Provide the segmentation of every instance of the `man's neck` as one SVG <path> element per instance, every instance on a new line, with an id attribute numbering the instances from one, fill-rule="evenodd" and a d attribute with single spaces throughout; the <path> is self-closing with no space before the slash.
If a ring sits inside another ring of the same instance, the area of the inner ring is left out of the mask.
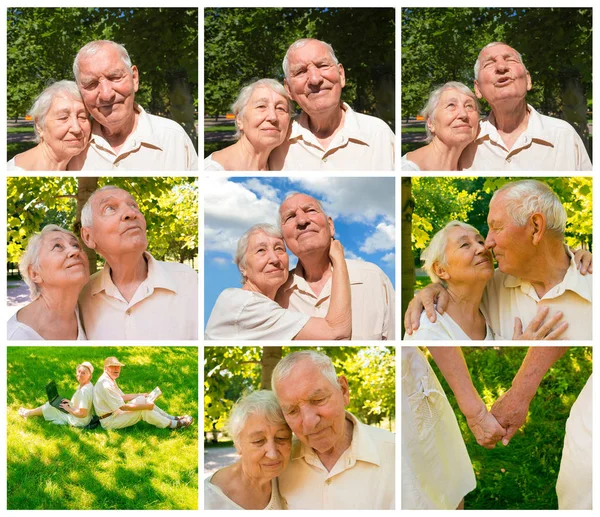
<path id="1" fill-rule="evenodd" d="M 341 103 L 326 111 L 310 114 L 307 113 L 309 130 L 317 139 L 322 146 L 323 146 L 325 150 L 337 132 L 343 127 L 345 118 L 345 112 Z"/>
<path id="2" fill-rule="evenodd" d="M 309 285 L 315 294 L 318 296 L 332 275 L 331 264 L 329 258 L 328 249 L 323 252 L 315 253 L 299 258 L 302 269 L 304 279 Z"/>
<path id="3" fill-rule="evenodd" d="M 143 254 L 132 254 L 124 257 L 120 256 L 118 260 L 106 258 L 111 270 L 111 278 L 114 284 L 128 303 L 132 298 L 140 284 L 148 277 L 148 264 L 146 259 Z"/>
<path id="4" fill-rule="evenodd" d="M 509 150 L 518 138 L 527 128 L 529 120 L 529 113 L 525 99 L 520 99 L 517 101 L 506 101 L 492 107 L 495 122 L 494 124 L 498 132 Z"/>
<path id="5" fill-rule="evenodd" d="M 537 256 L 531 261 L 532 265 L 529 269 L 528 274 L 522 278 L 531 283 L 536 291 L 537 295 L 541 298 L 554 287 L 563 281 L 570 266 L 571 260 L 565 249 L 564 244 L 556 239 L 554 241 L 538 251 Z"/>
<path id="6" fill-rule="evenodd" d="M 118 153 L 128 138 L 134 131 L 137 125 L 139 114 L 134 110 L 131 115 L 121 124 L 118 127 L 100 126 L 102 135 L 112 147 L 114 151 Z"/>
<path id="7" fill-rule="evenodd" d="M 328 451 L 324 452 L 319 452 L 315 450 L 315 452 L 328 472 L 330 472 L 344 452 L 351 446 L 354 428 L 353 422 L 347 418 L 344 420 L 345 428 L 345 432 L 342 440 Z"/>

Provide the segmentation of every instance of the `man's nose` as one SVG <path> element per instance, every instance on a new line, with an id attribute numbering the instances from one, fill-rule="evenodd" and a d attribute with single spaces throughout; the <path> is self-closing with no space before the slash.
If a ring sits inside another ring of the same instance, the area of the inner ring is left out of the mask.
<path id="1" fill-rule="evenodd" d="M 320 418 L 318 414 L 311 408 L 307 407 L 303 409 L 302 416 L 302 428 L 304 434 L 309 434 L 313 432 L 317 428 Z"/>
<path id="2" fill-rule="evenodd" d="M 318 85 L 322 83 L 323 79 L 320 71 L 317 67 L 313 66 L 310 66 L 307 71 L 308 75 L 308 79 L 310 84 L 314 85 Z"/>
<path id="3" fill-rule="evenodd" d="M 129 205 L 125 205 L 125 206 L 122 213 L 122 217 L 125 219 L 134 219 L 138 218 L 139 214 L 139 212 Z"/>
<path id="4" fill-rule="evenodd" d="M 305 226 L 308 222 L 308 218 L 305 212 L 301 209 L 299 209 L 296 213 L 296 224 L 300 226 Z"/>
<path id="5" fill-rule="evenodd" d="M 500 58 L 495 61 L 496 71 L 502 73 L 508 70 L 508 66 L 507 61 L 502 58 Z"/>
<path id="6" fill-rule="evenodd" d="M 102 101 L 108 101 L 114 99 L 114 91 L 112 85 L 109 81 L 103 80 L 105 81 L 100 81 L 99 86 L 99 99 Z"/>
<path id="7" fill-rule="evenodd" d="M 485 249 L 490 250 L 492 250 L 495 246 L 495 242 L 494 240 L 491 232 L 488 232 L 488 234 L 485 240 Z"/>

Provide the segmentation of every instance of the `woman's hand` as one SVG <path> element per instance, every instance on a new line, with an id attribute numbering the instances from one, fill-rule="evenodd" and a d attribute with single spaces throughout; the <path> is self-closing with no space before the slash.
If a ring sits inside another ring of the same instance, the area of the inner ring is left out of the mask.
<path id="1" fill-rule="evenodd" d="M 446 289 L 441 284 L 433 283 L 428 285 L 416 293 L 414 297 L 409 303 L 404 318 L 404 322 L 406 333 L 410 335 L 419 328 L 421 315 L 424 309 L 431 323 L 436 322 L 436 309 L 442 315 L 449 304 L 450 297 Z"/>
<path id="2" fill-rule="evenodd" d="M 592 253 L 587 250 L 581 249 L 575 251 L 571 250 L 574 255 L 574 260 L 581 275 L 585 275 L 593 272 L 592 261 Z"/>
<path id="3" fill-rule="evenodd" d="M 339 240 L 332 238 L 329 250 L 329 257 L 334 267 L 336 263 L 340 264 L 339 263 L 344 260 L 344 250 L 343 246 Z"/>
<path id="4" fill-rule="evenodd" d="M 63 399 L 60 405 L 60 407 L 69 413 L 73 413 L 73 409 L 70 405 L 70 401 L 66 399 Z"/>
<path id="5" fill-rule="evenodd" d="M 522 323 L 520 318 L 515 318 L 515 322 L 513 340 L 558 340 L 568 327 L 568 322 L 563 322 L 556 326 L 564 314 L 560 311 L 544 322 L 550 307 L 544 306 L 539 307 L 535 317 L 531 321 L 524 331 L 522 329 Z"/>
<path id="6" fill-rule="evenodd" d="M 501 426 L 493 415 L 487 410 L 486 405 L 482 403 L 481 408 L 478 413 L 470 417 L 467 417 L 467 423 L 476 439 L 478 444 L 488 449 L 493 449 L 506 433 L 505 429 Z"/>

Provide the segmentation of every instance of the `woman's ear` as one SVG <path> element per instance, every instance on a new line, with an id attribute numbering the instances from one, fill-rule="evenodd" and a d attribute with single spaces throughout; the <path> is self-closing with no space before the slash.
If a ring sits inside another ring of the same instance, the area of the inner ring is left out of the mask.
<path id="1" fill-rule="evenodd" d="M 450 277 L 450 276 L 446 269 L 438 262 L 437 262 L 433 264 L 433 270 L 436 275 L 440 278 L 447 281 Z"/>

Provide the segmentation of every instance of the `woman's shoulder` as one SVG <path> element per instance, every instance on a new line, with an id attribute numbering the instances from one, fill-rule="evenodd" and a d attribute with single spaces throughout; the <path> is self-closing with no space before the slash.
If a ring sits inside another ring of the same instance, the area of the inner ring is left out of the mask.
<path id="1" fill-rule="evenodd" d="M 8 171 L 23 171 L 26 170 L 16 164 L 16 156 L 7 162 L 6 169 Z"/>
<path id="2" fill-rule="evenodd" d="M 204 170 L 207 171 L 223 171 L 226 169 L 220 163 L 213 159 L 213 157 L 214 153 L 205 158 L 204 161 Z"/>
<path id="3" fill-rule="evenodd" d="M 440 314 L 436 309 L 436 322 L 431 322 L 424 310 L 421 316 L 418 330 L 409 336 L 405 335 L 404 340 L 434 340 L 455 339 L 449 329 L 447 314 Z"/>
<path id="4" fill-rule="evenodd" d="M 401 161 L 401 170 L 404 171 L 419 171 L 421 170 L 417 164 L 415 162 L 411 161 L 407 158 L 408 153 L 407 155 L 402 156 Z"/>
<path id="5" fill-rule="evenodd" d="M 18 320 L 17 317 L 18 311 L 7 321 L 7 340 L 44 340 L 34 329 Z"/>

